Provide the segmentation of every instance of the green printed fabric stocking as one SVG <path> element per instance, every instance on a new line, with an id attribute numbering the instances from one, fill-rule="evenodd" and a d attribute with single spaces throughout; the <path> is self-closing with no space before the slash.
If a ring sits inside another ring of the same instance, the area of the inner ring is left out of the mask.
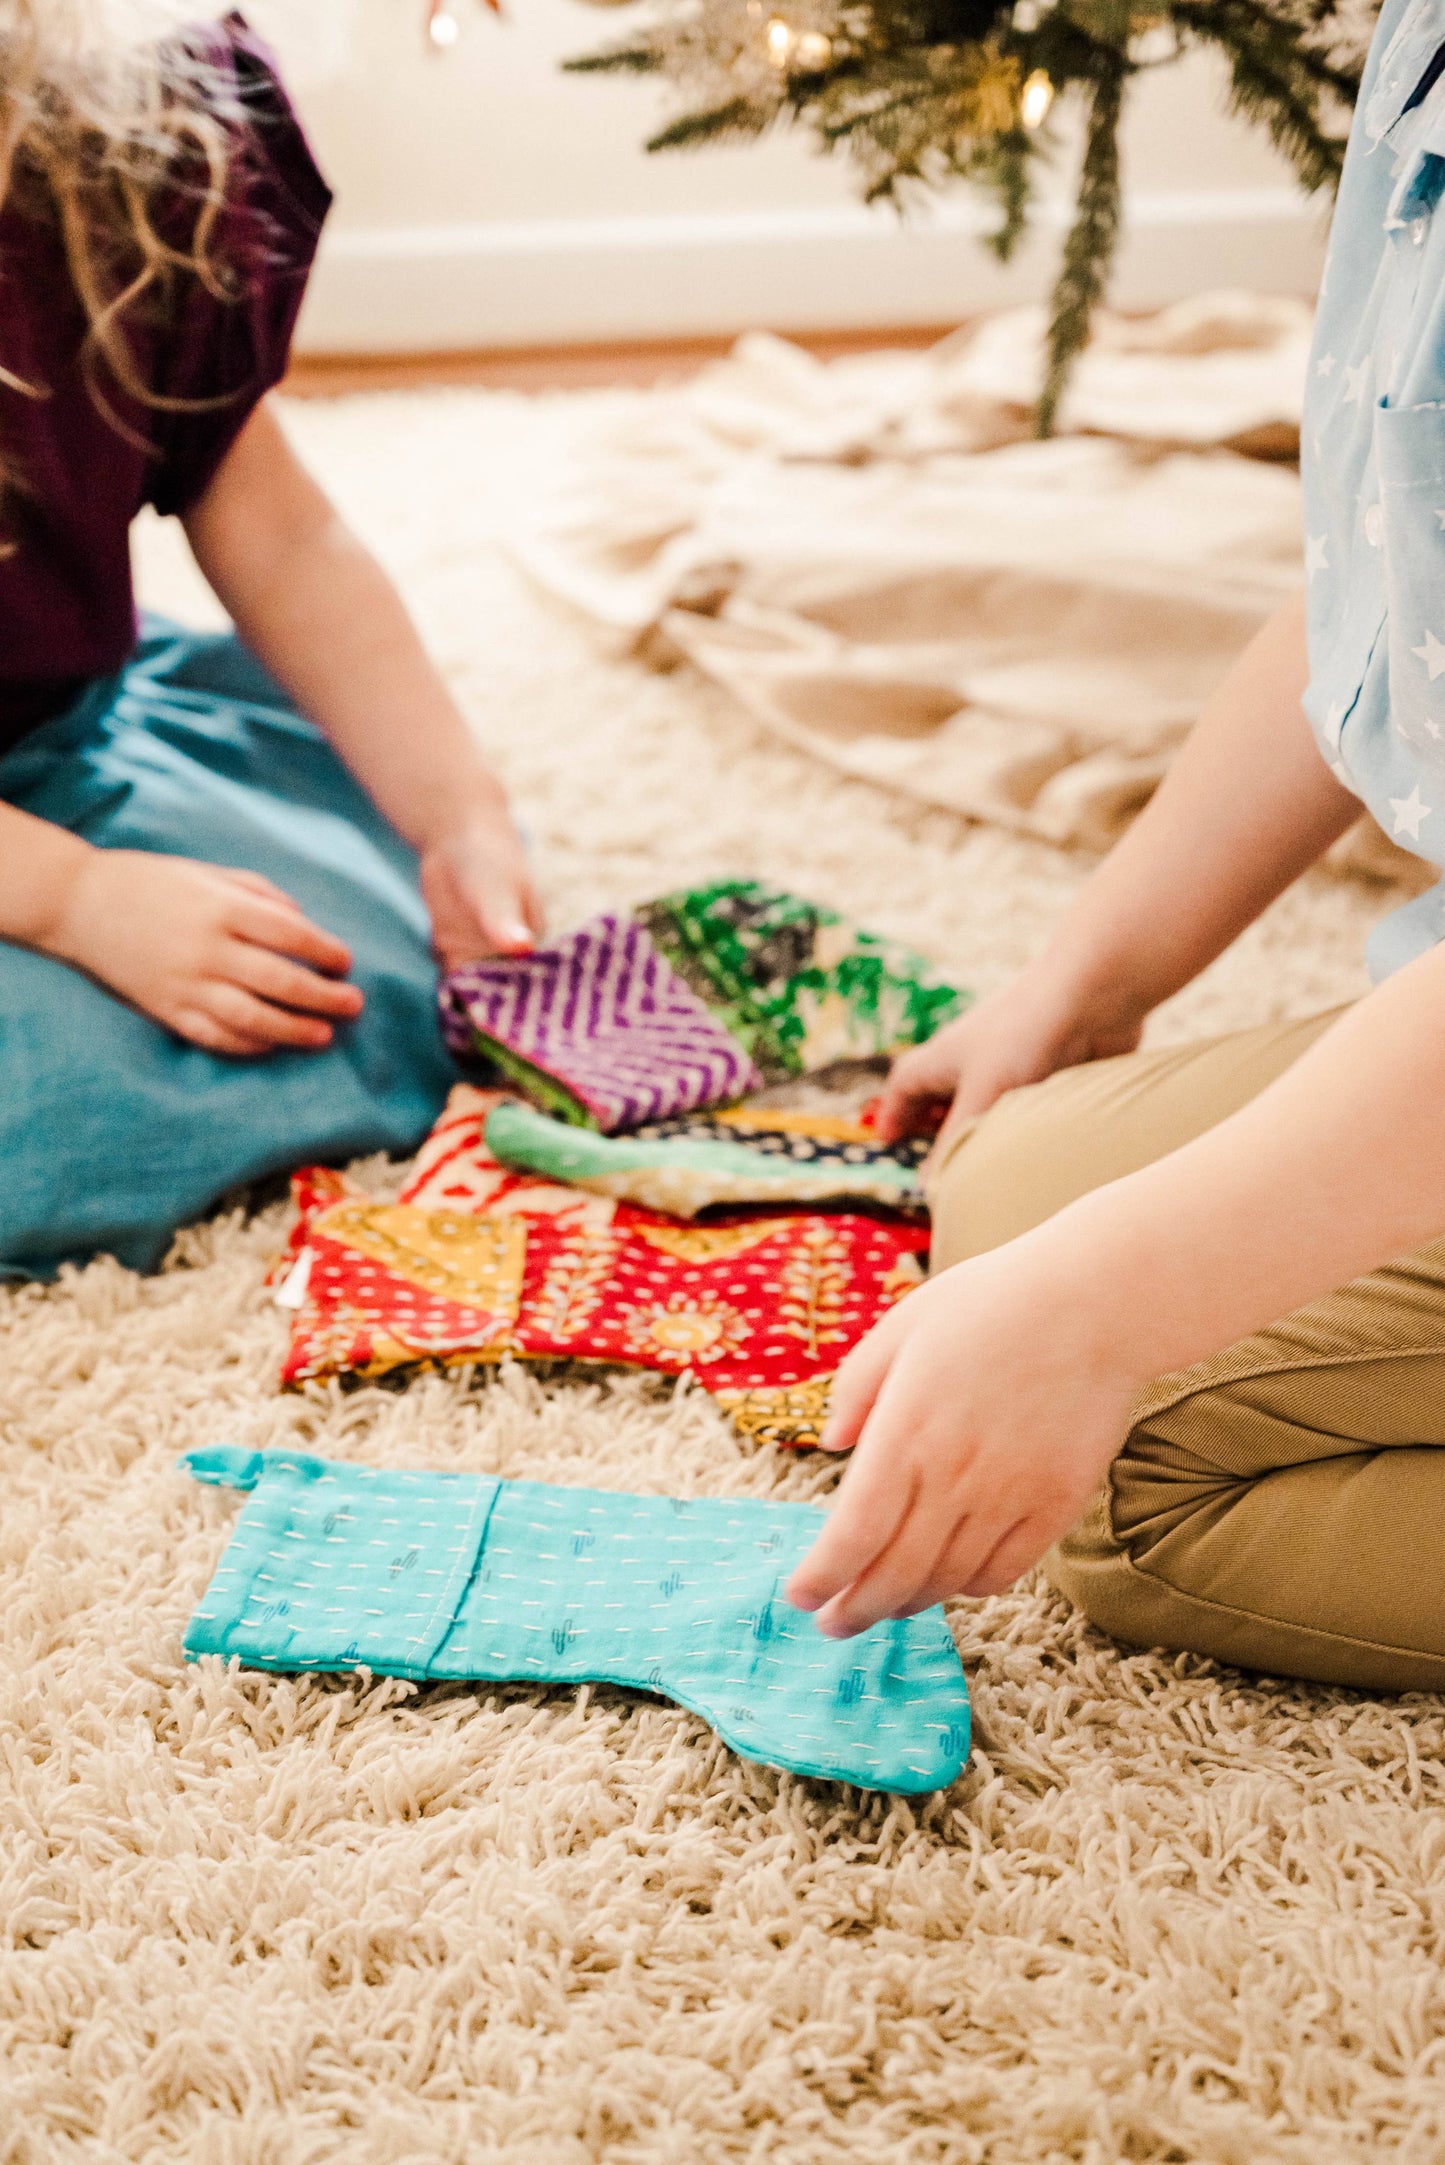
<path id="1" fill-rule="evenodd" d="M 967 1005 L 967 996 L 919 953 L 871 933 L 821 905 L 753 881 L 730 880 L 664 896 L 636 913 L 658 949 L 749 1053 L 765 1082 L 820 1070 L 838 1062 L 876 1058 L 922 1042 Z"/>

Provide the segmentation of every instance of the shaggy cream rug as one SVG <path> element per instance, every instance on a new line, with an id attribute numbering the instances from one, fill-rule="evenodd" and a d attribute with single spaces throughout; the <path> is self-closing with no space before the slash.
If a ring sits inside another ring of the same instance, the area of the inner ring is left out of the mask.
<path id="1" fill-rule="evenodd" d="M 261 1287 L 286 1215 L 282 1204 L 187 1231 L 163 1274 L 144 1281 L 102 1261 L 54 1286 L 0 1294 L 0 2157 L 12 2165 L 81 2160 L 616 2165 L 982 2165 L 1149 2160 L 1235 2165 L 1445 2157 L 1445 1721 L 1437 1701 L 1375 1702 L 1116 1649 L 1038 1586 L 952 1612 L 977 1707 L 977 1751 L 952 1793 L 897 1803 L 744 1766 L 687 1713 L 612 1690 L 438 1689 L 185 1668 L 181 1630 L 223 1544 L 235 1503 L 173 1470 L 182 1448 L 219 1439 L 296 1444 L 377 1463 L 460 1467 L 671 1492 L 822 1495 L 833 1468 L 742 1447 L 707 1401 L 638 1379 L 545 1387 L 521 1375 L 424 1377 L 403 1389 L 275 1391 L 284 1324 Z M 929 947 L 982 987 L 998 982 L 1043 937 L 1087 866 L 1042 844 L 901 805 L 760 738 L 716 689 L 597 658 L 579 629 L 534 599 L 496 544 L 595 403 L 456 394 L 302 407 L 291 416 L 306 451 L 390 561 L 520 799 L 557 920 L 714 871 L 775 875 Z M 1351 993 L 1381 890 L 1324 877 L 1299 889 L 1159 1022 L 1171 1034 L 1312 1008 Z M 171 537 L 148 533 L 142 551 L 149 598 L 199 610 Z"/>

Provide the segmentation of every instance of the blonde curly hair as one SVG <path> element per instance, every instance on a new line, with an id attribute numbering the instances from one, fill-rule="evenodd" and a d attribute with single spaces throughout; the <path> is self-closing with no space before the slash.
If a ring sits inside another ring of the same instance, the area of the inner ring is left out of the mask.
<path id="1" fill-rule="evenodd" d="M 184 0 L 0 0 L 0 208 L 15 199 L 54 222 L 88 327 L 83 360 L 93 398 L 115 426 L 132 435 L 107 394 L 117 389 L 142 406 L 175 407 L 141 379 L 128 341 L 126 319 L 144 302 L 160 306 L 181 278 L 198 278 L 219 298 L 228 294 L 225 268 L 213 259 L 212 244 L 240 108 L 233 79 L 217 66 L 215 41 L 187 30 L 198 9 Z M 0 349 L 0 384 L 27 397 L 44 398 L 48 388 L 7 371 Z M 177 171 L 185 172 L 186 232 L 171 232 Z M 11 470 L 0 440 L 0 499 L 24 487 L 24 476 Z M 163 233 L 159 211 L 163 199 L 168 207 Z"/>

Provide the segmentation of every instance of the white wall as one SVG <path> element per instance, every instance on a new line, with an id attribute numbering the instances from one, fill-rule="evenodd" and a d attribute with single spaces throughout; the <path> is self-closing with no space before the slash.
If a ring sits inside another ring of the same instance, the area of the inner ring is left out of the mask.
<path id="1" fill-rule="evenodd" d="M 797 330 L 940 322 L 1045 291 L 1059 238 L 1057 211 L 1011 269 L 1001 270 L 974 240 L 991 208 L 962 187 L 907 221 L 859 206 L 842 162 L 817 158 L 797 135 L 742 148 L 647 158 L 640 145 L 665 108 L 651 82 L 562 76 L 558 60 L 615 36 L 627 14 L 559 0 L 514 0 L 500 25 L 471 0 L 451 0 L 466 25 L 461 42 L 444 58 L 423 45 L 420 0 L 255 0 L 252 12 L 282 45 L 306 119 L 340 198 L 302 326 L 302 347 L 327 351 L 398 351 L 736 332 L 756 323 Z M 1311 291 L 1318 268 L 1325 210 L 1304 200 L 1262 134 L 1224 115 L 1222 68 L 1202 53 L 1137 83 L 1123 144 L 1130 222 L 1114 298 L 1141 307 L 1213 283 Z M 1059 181 L 1066 191 L 1072 154 L 1066 143 Z"/>

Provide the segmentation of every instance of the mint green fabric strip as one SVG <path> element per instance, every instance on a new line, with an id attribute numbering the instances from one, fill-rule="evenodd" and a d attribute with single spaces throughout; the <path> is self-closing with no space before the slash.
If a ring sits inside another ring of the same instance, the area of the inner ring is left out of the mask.
<path id="1" fill-rule="evenodd" d="M 486 1121 L 486 1145 L 501 1163 L 564 1183 L 647 1201 L 658 1195 L 657 1208 L 675 1208 L 677 1201 L 664 1200 L 668 1173 L 716 1191 L 698 1196 L 694 1208 L 715 1202 L 854 1198 L 911 1206 L 920 1192 L 917 1171 L 902 1164 L 877 1160 L 851 1167 L 832 1158 L 814 1164 L 749 1148 L 746 1143 L 688 1137 L 642 1141 L 581 1131 L 512 1101 L 497 1106 Z M 648 1176 L 663 1175 L 662 1183 L 649 1182 Z"/>
<path id="2" fill-rule="evenodd" d="M 230 1543 L 185 1636 L 187 1657 L 238 1655 L 247 1665 L 290 1670 L 366 1667 L 377 1673 L 469 1680 L 612 1683 L 657 1693 L 699 1714 L 742 1756 L 792 1771 L 905 1794 L 937 1790 L 957 1778 L 969 1750 L 969 1703 L 962 1667 L 941 1610 L 882 1624 L 850 1641 L 830 1640 L 782 1597 L 788 1575 L 816 1536 L 822 1514 L 810 1507 L 748 1498 L 683 1500 L 445 1473 L 401 1473 L 328 1462 L 298 1452 L 208 1451 L 181 1460 L 198 1478 L 252 1489 Z"/>

